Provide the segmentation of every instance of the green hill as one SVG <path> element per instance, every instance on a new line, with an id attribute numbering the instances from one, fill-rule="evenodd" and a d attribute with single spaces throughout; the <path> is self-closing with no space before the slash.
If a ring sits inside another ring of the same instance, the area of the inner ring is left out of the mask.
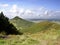
<path id="1" fill-rule="evenodd" d="M 56 30 L 60 30 L 60 25 L 59 24 L 47 21 L 42 21 L 44 22 L 37 23 L 26 29 L 21 32 L 30 33 L 35 33 L 43 31 L 51 30 L 55 29 Z"/>
<path id="2" fill-rule="evenodd" d="M 34 25 L 34 23 L 23 19 L 17 16 L 15 17 L 9 21 L 14 24 L 14 26 L 18 29 L 24 29 L 30 27 L 33 23 Z"/>

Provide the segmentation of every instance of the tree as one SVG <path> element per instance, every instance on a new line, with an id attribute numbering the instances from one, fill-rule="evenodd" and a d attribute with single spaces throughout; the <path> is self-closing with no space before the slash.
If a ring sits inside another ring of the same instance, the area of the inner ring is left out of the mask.
<path id="1" fill-rule="evenodd" d="M 9 22 L 9 18 L 5 17 L 3 13 L 2 11 L 0 14 L 0 32 L 4 32 L 8 35 L 9 34 L 23 34 L 17 30 L 15 26 L 14 28 L 14 25 Z"/>

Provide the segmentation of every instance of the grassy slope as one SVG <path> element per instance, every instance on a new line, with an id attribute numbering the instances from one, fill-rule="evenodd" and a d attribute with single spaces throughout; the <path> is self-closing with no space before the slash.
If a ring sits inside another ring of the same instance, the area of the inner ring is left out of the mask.
<path id="1" fill-rule="evenodd" d="M 30 33 L 36 33 L 41 31 L 45 31 L 53 29 L 58 30 L 60 29 L 60 25 L 56 23 L 46 21 L 38 23 L 37 23 L 28 28 L 22 31 L 24 32 L 27 33 L 25 32 Z"/>
<path id="2" fill-rule="evenodd" d="M 14 26 L 18 29 L 22 29 L 30 27 L 30 26 L 35 23 L 31 22 L 30 22 L 21 18 L 17 17 L 14 18 L 9 21 L 14 24 Z"/>

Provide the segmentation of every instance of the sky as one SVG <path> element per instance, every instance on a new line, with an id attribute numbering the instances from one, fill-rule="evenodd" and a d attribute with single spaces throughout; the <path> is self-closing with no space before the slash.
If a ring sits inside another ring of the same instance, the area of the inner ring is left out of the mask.
<path id="1" fill-rule="evenodd" d="M 25 19 L 60 19 L 60 0 L 0 0 L 0 13 L 2 10 L 5 15 L 6 16 L 11 19 L 11 18 L 15 18 L 13 17 L 18 16 Z"/>

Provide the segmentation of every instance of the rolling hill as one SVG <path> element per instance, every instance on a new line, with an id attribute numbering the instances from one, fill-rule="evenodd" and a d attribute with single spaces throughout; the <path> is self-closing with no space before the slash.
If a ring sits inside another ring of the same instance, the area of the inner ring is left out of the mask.
<path id="1" fill-rule="evenodd" d="M 37 23 L 26 29 L 21 32 L 30 33 L 35 33 L 43 31 L 44 32 L 50 30 L 54 30 L 52 29 L 56 30 L 60 30 L 60 25 L 59 24 L 47 21 L 42 21 L 44 22 Z"/>
<path id="2" fill-rule="evenodd" d="M 21 32 L 26 33 L 37 33 L 43 31 L 44 32 L 50 30 L 55 30 L 53 29 L 58 30 L 60 30 L 60 24 L 50 21 L 43 21 L 38 23 L 34 23 L 23 19 L 18 17 L 17 15 L 16 17 L 10 20 L 10 22 L 14 24 L 14 25 L 17 29 L 21 29 Z"/>
<path id="3" fill-rule="evenodd" d="M 30 27 L 33 23 L 34 25 L 34 23 L 23 19 L 17 16 L 10 20 L 10 22 L 18 29 L 22 29 Z"/>

